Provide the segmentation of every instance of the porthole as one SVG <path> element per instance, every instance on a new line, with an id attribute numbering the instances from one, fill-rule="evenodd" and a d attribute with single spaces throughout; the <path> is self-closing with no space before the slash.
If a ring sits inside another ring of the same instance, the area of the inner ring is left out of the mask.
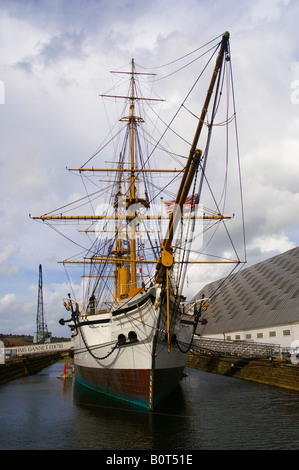
<path id="1" fill-rule="evenodd" d="M 121 345 L 127 344 L 126 343 L 126 338 L 124 334 L 119 334 L 118 337 L 118 344 Z"/>
<path id="2" fill-rule="evenodd" d="M 128 338 L 131 343 L 134 342 L 138 341 L 136 332 L 132 331 L 130 331 L 128 335 Z"/>

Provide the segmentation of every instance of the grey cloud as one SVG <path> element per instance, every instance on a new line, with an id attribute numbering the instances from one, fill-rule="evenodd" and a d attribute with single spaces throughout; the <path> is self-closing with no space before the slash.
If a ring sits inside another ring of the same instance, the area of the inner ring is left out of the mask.
<path id="1" fill-rule="evenodd" d="M 17 62 L 15 66 L 27 73 L 32 73 L 34 64 L 42 64 L 45 68 L 68 60 L 73 60 L 80 61 L 85 59 L 87 55 L 85 51 L 86 35 L 81 31 L 75 31 L 71 32 L 67 31 L 54 36 L 47 42 L 42 45 L 37 53 L 27 57 Z"/>
<path id="2" fill-rule="evenodd" d="M 67 59 L 82 60 L 86 55 L 84 51 L 85 35 L 82 31 L 79 32 L 76 31 L 63 33 L 53 37 L 49 42 L 45 44 L 39 54 L 39 58 L 43 61 L 45 65 L 50 65 L 59 61 L 65 60 Z"/>

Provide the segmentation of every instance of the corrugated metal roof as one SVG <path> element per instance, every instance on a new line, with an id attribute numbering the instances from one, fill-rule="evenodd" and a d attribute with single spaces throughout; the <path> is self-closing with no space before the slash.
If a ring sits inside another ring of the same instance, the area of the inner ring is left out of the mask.
<path id="1" fill-rule="evenodd" d="M 211 297 L 210 305 L 201 317 L 207 319 L 208 323 L 203 326 L 199 324 L 197 333 L 208 335 L 240 330 L 245 330 L 299 322 L 299 287 L 298 283 L 299 269 L 299 246 L 284 253 L 245 269 L 229 277 L 218 280 L 207 285 L 197 294 L 195 298 L 207 297 Z"/>

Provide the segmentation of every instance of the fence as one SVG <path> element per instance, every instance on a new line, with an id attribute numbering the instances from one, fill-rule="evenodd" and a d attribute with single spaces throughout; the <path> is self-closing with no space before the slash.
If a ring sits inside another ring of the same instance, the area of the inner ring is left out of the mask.
<path id="1" fill-rule="evenodd" d="M 283 353 L 279 345 L 275 344 L 267 343 L 260 343 L 244 341 L 225 340 L 209 338 L 205 337 L 195 337 L 192 344 L 192 350 L 199 350 L 208 353 L 218 353 L 228 355 L 235 355 L 245 357 L 267 357 L 275 355 L 282 355 Z"/>

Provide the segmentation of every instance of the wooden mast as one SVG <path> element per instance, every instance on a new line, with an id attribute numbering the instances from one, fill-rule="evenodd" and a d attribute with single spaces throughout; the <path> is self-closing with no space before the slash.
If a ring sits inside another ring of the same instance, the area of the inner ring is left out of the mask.
<path id="1" fill-rule="evenodd" d="M 134 59 L 132 59 L 131 93 L 130 118 L 129 123 L 130 127 L 131 149 L 131 163 L 130 186 L 130 194 L 129 207 L 135 200 L 135 158 L 134 135 L 135 126 L 134 105 L 134 86 L 135 82 L 134 75 Z M 136 251 L 135 230 L 135 226 L 133 222 L 130 228 L 130 244 L 131 280 L 131 288 L 133 291 L 136 287 Z"/>
<path id="2" fill-rule="evenodd" d="M 175 203 L 173 211 L 170 218 L 167 234 L 167 238 L 163 240 L 161 248 L 161 256 L 158 260 L 156 268 L 156 283 L 162 283 L 166 269 L 170 268 L 173 264 L 172 244 L 174 233 L 174 228 L 180 216 L 194 177 L 196 171 L 200 161 L 201 151 L 197 150 L 197 146 L 207 112 L 210 101 L 218 74 L 221 67 L 224 55 L 227 50 L 229 36 L 229 32 L 224 32 L 220 49 L 217 58 L 216 63 L 199 120 L 193 141 L 189 152 L 189 156 L 184 171 L 180 186 Z"/>

